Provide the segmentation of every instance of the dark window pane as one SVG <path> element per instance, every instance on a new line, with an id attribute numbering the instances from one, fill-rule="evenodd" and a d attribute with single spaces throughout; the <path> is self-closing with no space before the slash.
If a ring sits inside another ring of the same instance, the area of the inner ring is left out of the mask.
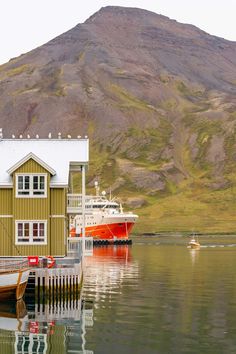
<path id="1" fill-rule="evenodd" d="M 38 236 L 38 223 L 33 223 L 33 236 L 36 237 Z"/>
<path id="2" fill-rule="evenodd" d="M 24 189 L 29 189 L 30 181 L 30 177 L 28 176 L 24 176 Z"/>
<path id="3" fill-rule="evenodd" d="M 38 189 L 38 176 L 33 176 L 33 189 Z"/>
<path id="4" fill-rule="evenodd" d="M 39 236 L 43 237 L 45 235 L 45 231 L 44 230 L 45 226 L 44 223 L 40 223 L 39 226 L 39 231 L 40 229 L 39 234 Z"/>
<path id="5" fill-rule="evenodd" d="M 44 191 L 36 190 L 34 190 L 33 193 L 35 195 L 44 195 Z"/>
<path id="6" fill-rule="evenodd" d="M 44 190 L 45 186 L 45 177 L 44 176 L 40 176 L 40 189 L 43 190 Z"/>
<path id="7" fill-rule="evenodd" d="M 29 191 L 18 191 L 18 194 L 21 195 L 29 195 Z"/>
<path id="8" fill-rule="evenodd" d="M 24 226 L 24 235 L 25 237 L 29 237 L 29 223 L 25 223 Z"/>
<path id="9" fill-rule="evenodd" d="M 18 189 L 23 189 L 23 176 L 18 176 Z"/>
<path id="10" fill-rule="evenodd" d="M 18 225 L 18 237 L 22 237 L 23 235 L 23 225 L 24 224 L 20 223 Z"/>

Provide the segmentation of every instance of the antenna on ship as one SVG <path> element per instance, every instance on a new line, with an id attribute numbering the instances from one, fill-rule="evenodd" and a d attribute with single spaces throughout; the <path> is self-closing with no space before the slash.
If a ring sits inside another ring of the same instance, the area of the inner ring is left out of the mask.
<path id="1" fill-rule="evenodd" d="M 95 184 L 96 196 L 99 196 L 99 192 L 100 188 L 98 182 L 99 181 L 95 181 L 94 186 Z"/>
<path id="2" fill-rule="evenodd" d="M 110 198 L 110 202 L 112 199 L 112 195 L 111 188 L 110 186 L 109 192 Z"/>

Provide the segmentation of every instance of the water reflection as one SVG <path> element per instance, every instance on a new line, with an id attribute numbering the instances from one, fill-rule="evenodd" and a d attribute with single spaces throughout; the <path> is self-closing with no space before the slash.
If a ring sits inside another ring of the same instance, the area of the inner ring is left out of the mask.
<path id="1" fill-rule="evenodd" d="M 195 249 L 189 249 L 189 253 L 191 258 L 192 264 L 193 265 L 195 264 L 198 258 L 199 254 L 199 251 L 201 250 Z"/>
<path id="2" fill-rule="evenodd" d="M 131 246 L 99 247 L 94 249 L 94 255 L 86 260 L 86 265 L 83 290 L 80 299 L 63 302 L 46 303 L 39 305 L 26 300 L 26 308 L 22 302 L 19 306 L 7 304 L 0 306 L 1 317 L 0 334 L 0 354 L 23 354 L 30 353 L 63 354 L 70 353 L 85 354 L 147 354 L 185 354 L 227 354 L 236 352 L 236 272 L 236 254 L 235 239 L 227 243 L 220 239 L 214 243 L 212 238 L 203 240 L 201 250 L 191 250 L 186 248 L 186 239 L 177 238 L 171 241 L 160 239 L 136 243 Z"/>
<path id="3" fill-rule="evenodd" d="M 236 249 L 230 246 L 236 242 L 228 242 L 229 247 L 220 240 L 203 240 L 201 250 L 192 250 L 186 248 L 186 239 L 179 238 L 167 240 L 153 238 L 153 241 L 144 239 L 120 251 L 108 249 L 95 249 L 95 255 L 87 262 L 87 274 L 85 278 L 84 293 L 85 298 L 93 301 L 93 328 L 87 328 L 86 338 L 88 347 L 92 349 L 96 354 L 117 353 L 154 354 L 159 353 L 166 354 L 199 353 L 203 354 L 230 353 L 236 352 L 235 330 L 236 326 L 235 306 L 236 280 L 235 270 L 236 264 Z"/>
<path id="4" fill-rule="evenodd" d="M 131 249 L 129 245 L 121 245 L 117 246 L 95 247 L 93 253 L 93 257 L 86 257 L 86 266 L 84 290 L 86 294 L 87 299 L 91 298 L 96 302 L 96 307 L 100 307 L 100 301 L 103 306 L 112 302 L 115 296 L 122 294 L 122 284 L 129 281 L 133 286 L 137 285 L 138 271 L 138 263 L 132 259 L 131 253 Z"/>
<path id="5" fill-rule="evenodd" d="M 85 337 L 86 333 L 86 327 L 93 326 L 93 310 L 84 302 L 80 299 L 64 302 L 47 303 L 39 304 L 27 301 L 27 305 L 23 300 L 16 302 L 1 303 L 0 308 L 0 354 L 49 354 L 61 354 L 73 352 L 79 354 L 91 354 L 94 352 L 85 349 L 86 343 Z"/>
<path id="6" fill-rule="evenodd" d="M 19 302 L 9 302 L 5 303 L 1 302 L 0 305 L 0 330 L 6 330 L 13 331 L 22 330 L 24 325 L 24 322 L 28 319 L 26 306 L 24 301 L 22 300 L 17 301 Z"/>
<path id="7" fill-rule="evenodd" d="M 93 297 L 83 295 L 84 288 L 77 299 L 72 298 L 66 301 L 59 296 L 41 303 L 34 302 L 34 296 L 26 296 L 25 301 L 11 302 L 2 302 L 0 305 L 0 353 L 7 354 L 63 354 L 67 353 L 86 354 L 93 354 L 93 350 L 88 350 L 86 344 L 86 338 L 87 330 L 93 328 L 94 322 L 94 300 L 96 301 L 95 308 L 98 308 L 99 301 L 104 304 L 106 300 L 110 301 L 115 294 L 121 294 L 123 281 L 129 279 L 132 281 L 137 277 L 138 272 L 137 263 L 133 262 L 130 251 L 130 247 L 126 245 L 117 247 L 105 247 L 95 248 L 93 257 L 86 257 L 85 287 L 89 287 L 89 292 Z"/>

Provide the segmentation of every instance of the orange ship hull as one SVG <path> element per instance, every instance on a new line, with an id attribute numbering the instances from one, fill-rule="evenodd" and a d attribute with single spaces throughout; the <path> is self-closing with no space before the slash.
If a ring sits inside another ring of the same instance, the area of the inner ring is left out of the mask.
<path id="1" fill-rule="evenodd" d="M 91 237 L 91 236 L 95 239 L 105 240 L 118 239 L 127 239 L 133 227 L 134 223 L 130 222 L 131 223 L 117 223 L 100 225 L 88 227 L 85 228 L 85 233 L 86 237 Z M 75 230 L 75 228 L 71 229 L 70 234 L 73 238 L 73 236 L 83 236 L 80 234 L 81 235 L 76 235 Z"/>

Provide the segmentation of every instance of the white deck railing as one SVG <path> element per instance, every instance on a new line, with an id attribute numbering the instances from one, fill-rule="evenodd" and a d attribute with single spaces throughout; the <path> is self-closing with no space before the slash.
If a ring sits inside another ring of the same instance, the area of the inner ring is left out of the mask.
<path id="1" fill-rule="evenodd" d="M 68 237 L 67 240 L 67 254 L 68 256 L 80 259 L 82 258 L 82 251 L 83 243 L 82 245 L 83 240 L 82 237 Z M 85 251 L 84 255 L 86 256 L 90 256 L 93 255 L 93 238 L 91 237 L 85 237 Z"/>
<path id="2" fill-rule="evenodd" d="M 80 194 L 67 194 L 67 213 L 77 213 L 82 212 L 82 195 Z"/>
<path id="3" fill-rule="evenodd" d="M 82 194 L 67 194 L 67 212 L 68 214 L 73 213 L 82 213 Z M 85 198 L 85 208 L 87 211 L 91 210 L 94 206 L 94 204 L 103 204 L 108 202 L 108 200 L 102 196 L 92 196 L 86 195 Z"/>

